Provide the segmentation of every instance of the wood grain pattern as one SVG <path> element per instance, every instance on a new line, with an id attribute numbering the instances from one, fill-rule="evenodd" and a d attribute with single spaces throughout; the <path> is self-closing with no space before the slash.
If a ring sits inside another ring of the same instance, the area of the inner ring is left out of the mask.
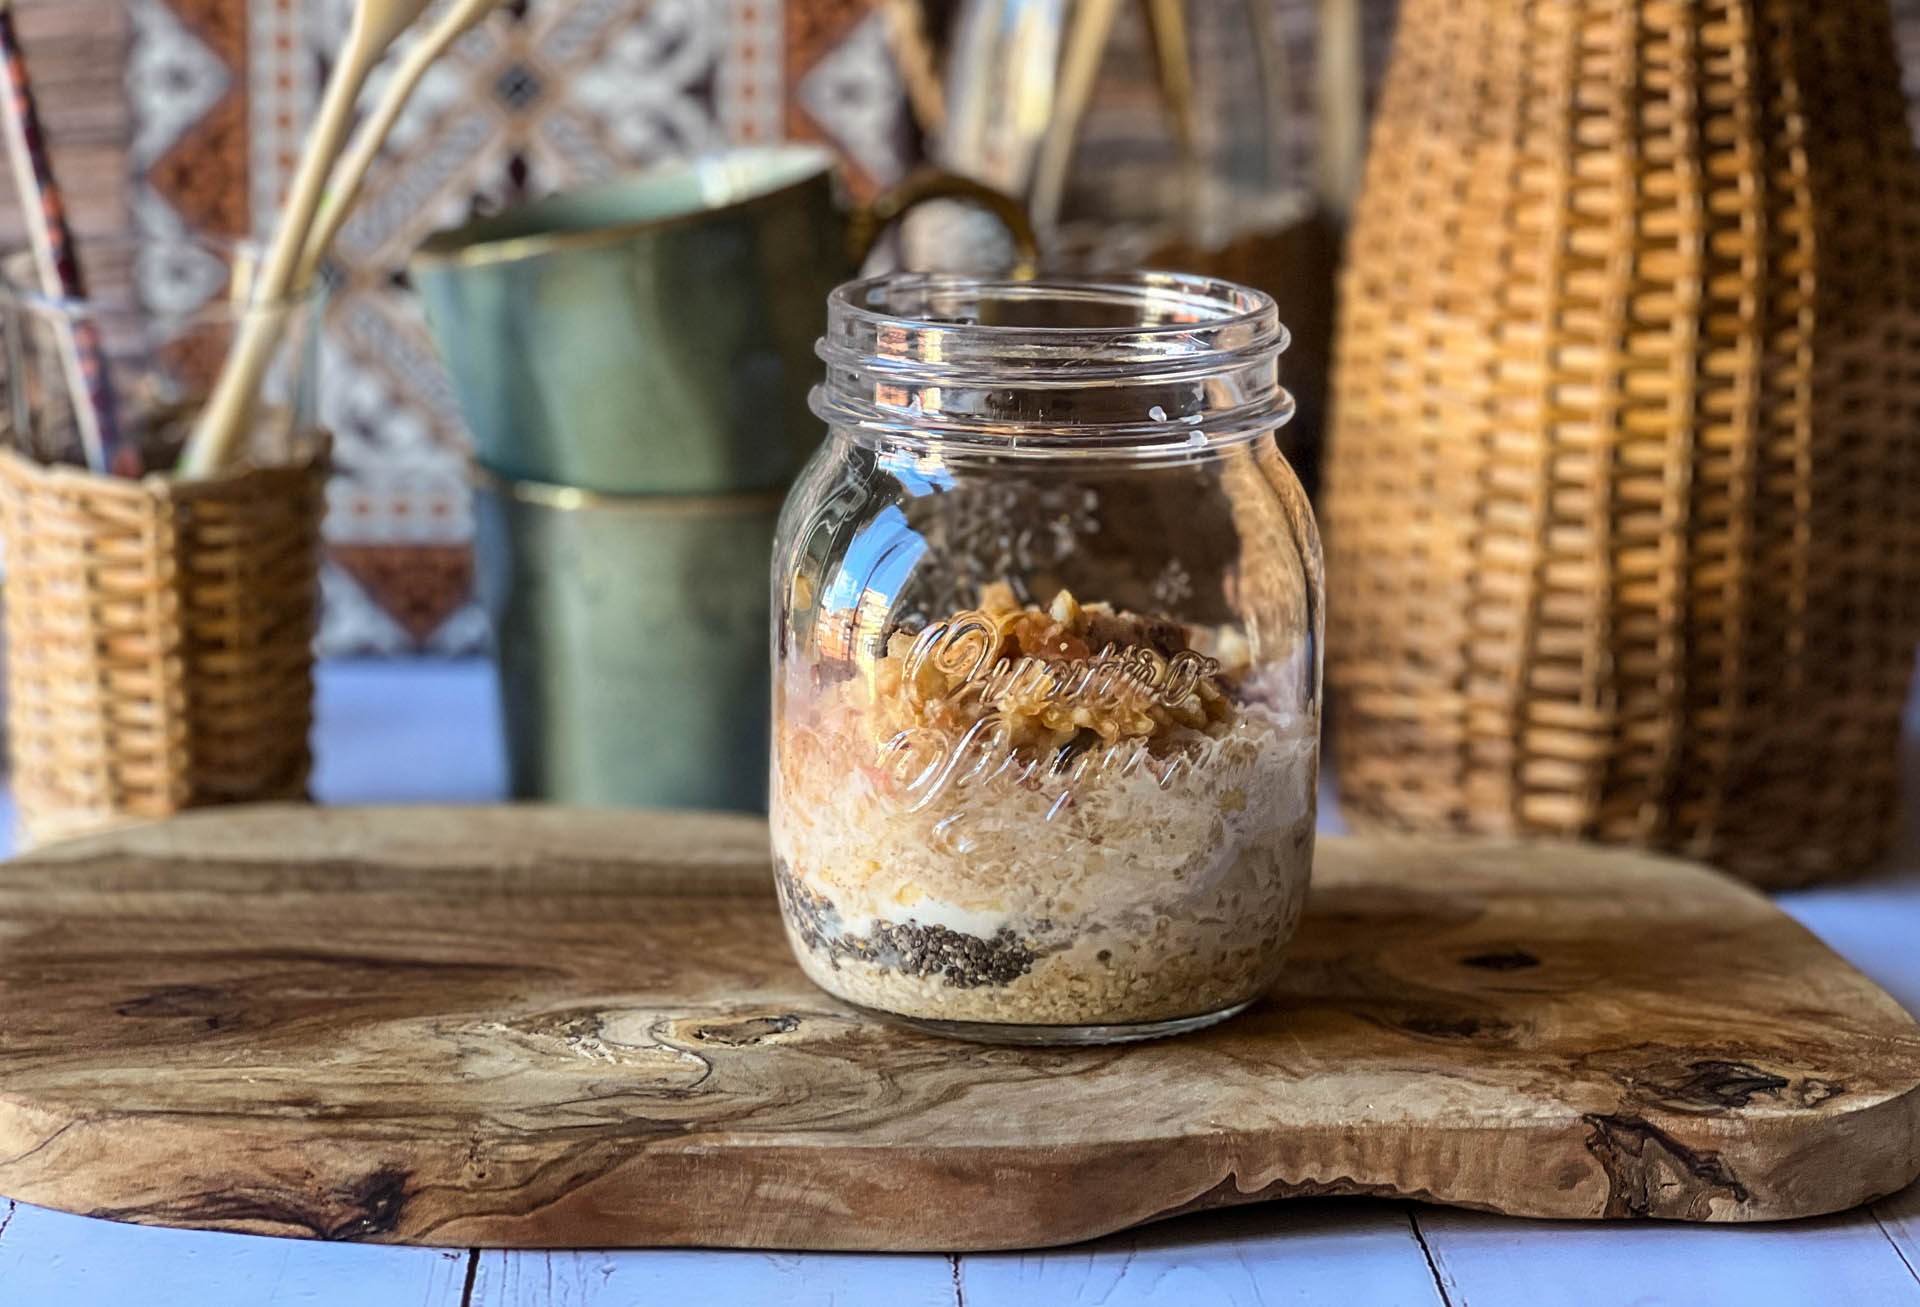
<path id="1" fill-rule="evenodd" d="M 0 1191 L 32 1203 L 138 1222 L 378 1241 L 495 1246 L 676 1245 L 904 1249 L 1020 1247 L 1076 1240 L 1187 1210 L 1300 1194 L 1382 1194 L 1537 1216 L 1758 1220 L 1833 1211 L 1895 1190 L 1919 1173 L 1920 1031 L 1896 1004 L 1759 896 L 1703 870 L 1639 855 L 1558 847 L 1326 841 L 1294 965 L 1272 995 L 1243 1018 L 1189 1038 L 1118 1049 L 1028 1052 L 951 1043 L 866 1020 L 809 987 L 789 957 L 767 885 L 763 827 L 751 820 L 523 809 L 285 809 L 217 811 L 74 843 L 0 869 Z"/>

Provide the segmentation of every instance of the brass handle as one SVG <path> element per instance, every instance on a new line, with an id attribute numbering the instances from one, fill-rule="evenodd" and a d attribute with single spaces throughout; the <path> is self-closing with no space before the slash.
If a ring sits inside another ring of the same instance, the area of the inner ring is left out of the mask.
<path id="1" fill-rule="evenodd" d="M 847 229 L 848 252 L 855 267 L 862 263 L 882 234 L 914 206 L 935 199 L 956 199 L 971 202 L 991 212 L 1008 230 L 1016 250 L 1012 276 L 1022 281 L 1034 277 L 1038 263 L 1038 242 L 1025 208 L 1013 197 L 982 182 L 930 166 L 918 168 L 851 215 Z"/>

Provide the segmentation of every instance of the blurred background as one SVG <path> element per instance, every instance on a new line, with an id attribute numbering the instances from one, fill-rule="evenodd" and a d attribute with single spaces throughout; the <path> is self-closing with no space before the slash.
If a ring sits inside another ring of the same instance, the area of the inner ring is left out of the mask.
<path id="1" fill-rule="evenodd" d="M 1919 424 L 1912 355 L 1920 313 L 1920 0 L 1800 0 L 1769 6 L 1582 0 L 1564 5 L 1369 0 L 512 0 L 452 41 L 403 108 L 320 268 L 316 424 L 332 438 L 320 556 L 318 654 L 390 675 L 466 675 L 497 644 L 517 794 L 660 801 L 608 780 L 659 724 L 660 685 L 705 688 L 715 729 L 733 745 L 759 738 L 763 563 L 623 536 L 629 510 L 592 495 L 746 494 L 767 531 L 785 479 L 634 485 L 505 463 L 488 449 L 488 420 L 523 436 L 647 451 L 697 437 L 712 454 L 727 438 L 669 415 L 675 380 L 707 410 L 741 409 L 751 442 L 782 425 L 740 385 L 749 369 L 691 329 L 731 302 L 778 307 L 768 266 L 844 275 L 839 258 L 794 258 L 791 238 L 865 220 L 940 169 L 989 196 L 908 211 L 873 258 L 970 272 L 1012 265 L 1024 213 L 1049 271 L 1162 266 L 1267 290 L 1294 337 L 1279 366 L 1300 410 L 1279 435 L 1327 528 L 1329 732 L 1349 817 L 1396 828 L 1546 833 L 1668 847 L 1779 885 L 1864 870 L 1892 838 L 1899 729 L 1920 628 Z M 268 238 L 342 46 L 355 0 L 17 0 L 17 26 L 112 356 L 117 314 L 182 395 L 202 395 L 222 362 L 223 337 L 153 333 L 242 284 L 210 244 Z M 14 667 L 40 646 L 60 648 L 13 678 L 15 779 L 143 776 L 115 735 L 132 720 L 188 772 L 200 738 L 282 737 L 304 779 L 311 570 L 284 577 L 285 622 L 227 613 L 217 631 L 153 635 L 170 649 L 246 648 L 232 668 L 287 671 L 274 730 L 175 723 L 170 706 L 265 703 L 255 687 L 152 691 L 146 663 L 100 672 L 101 656 L 145 644 L 87 626 L 126 613 L 125 583 L 167 612 L 177 559 L 139 555 L 135 570 L 101 580 L 92 544 L 35 581 L 12 559 Z M 490 217 L 542 200 L 694 155 L 809 142 L 816 217 L 769 220 L 765 258 L 684 289 L 695 259 L 641 252 L 626 273 L 554 281 L 553 317 L 522 333 L 519 289 L 426 319 L 419 290 L 439 304 L 430 236 Z M 720 688 L 690 630 L 725 572 L 736 590 L 725 647 L 753 692 Z M 619 357 L 598 379 L 500 402 L 490 381 L 594 351 Z M 780 375 L 800 387 L 816 376 L 812 319 L 781 312 Z M 63 512 L 70 497 L 43 463 L 22 465 L 21 511 Z M 577 744 L 591 790 L 548 784 L 532 766 Z M 16 522 L 16 545 L 121 530 L 116 508 L 59 533 Z M 69 622 L 15 601 L 68 602 L 76 574 L 106 599 Z M 469 485 L 479 471 L 566 488 L 559 501 Z M 20 721 L 37 722 L 56 759 L 23 766 Z M 698 675 L 623 662 L 642 645 L 689 660 Z M 381 63 L 356 103 L 384 101 L 405 55 Z M 475 593 L 515 597 L 495 642 Z M 1344 279 L 1337 406 L 1330 402 L 1337 278 Z M 366 746 L 381 709 L 317 751 Z M 713 776 L 745 774 L 723 749 L 691 750 Z M 246 641 L 269 628 L 288 642 L 285 660 L 260 657 Z M 0 251 L 23 243 L 19 213 L 0 210 Z M 486 503 L 534 502 L 497 532 Z M 279 557 L 266 545 L 230 550 L 221 567 Z M 1324 495 L 1319 467 L 1330 412 L 1339 420 Z M 152 811 L 227 798 L 186 787 Z M 632 319 L 647 332 L 614 348 L 606 325 Z"/>
<path id="2" fill-rule="evenodd" d="M 929 156 L 927 75 L 898 37 L 903 20 L 921 25 L 937 101 L 959 10 L 956 0 L 901 6 L 874 0 L 519 0 L 458 42 L 413 97 L 334 252 L 320 366 L 322 420 L 336 440 L 323 572 L 322 655 L 464 654 L 484 648 L 487 625 L 472 599 L 471 518 L 465 468 L 469 438 L 402 269 L 428 233 L 514 202 L 719 145 L 795 139 L 832 147 L 855 198 L 871 197 Z M 147 310 L 191 302 L 218 282 L 180 235 L 266 236 L 348 17 L 350 0 L 18 0 L 18 24 L 98 299 Z M 1396 6 L 1389 0 L 1322 5 L 1319 0 L 1191 5 L 1199 132 L 1213 139 L 1216 162 L 1238 132 L 1259 152 L 1269 225 L 1284 226 L 1312 205 L 1324 22 L 1330 13 L 1357 32 L 1355 93 L 1369 94 L 1386 57 Z M 1094 101 L 1079 137 L 1064 208 L 1125 209 L 1126 160 L 1143 167 L 1172 154 L 1175 129 L 1153 84 L 1140 9 L 1119 6 Z M 1290 325 L 1329 311 L 1333 253 L 1318 236 L 1302 254 L 1321 270 L 1315 310 L 1282 301 Z M 1920 69 L 1920 0 L 1902 0 L 1902 35 Z M 0 197 L 0 247 L 22 241 L 11 192 Z M 1304 382 L 1305 430 L 1315 421 L 1315 380 Z M 175 366 L 211 368 L 217 360 L 173 359 Z M 1244 259 L 1221 271 L 1251 281 Z M 1265 45 L 1249 39 L 1256 17 Z"/>

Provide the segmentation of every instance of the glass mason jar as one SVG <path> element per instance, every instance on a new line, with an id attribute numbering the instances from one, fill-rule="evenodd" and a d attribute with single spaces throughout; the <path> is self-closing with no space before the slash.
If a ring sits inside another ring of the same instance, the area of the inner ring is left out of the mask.
<path id="1" fill-rule="evenodd" d="M 789 937 L 806 973 L 835 996 L 942 1033 L 1009 1043 L 1110 1042 L 1189 1030 L 1238 1012 L 1272 983 L 1304 900 L 1313 848 L 1321 692 L 1321 561 L 1310 509 L 1274 438 L 1293 406 L 1277 375 L 1286 334 L 1267 295 L 1198 276 L 1147 273 L 1048 283 L 911 274 L 856 281 L 833 292 L 814 407 L 831 431 L 789 496 L 774 545 L 772 825 L 778 888 Z"/>

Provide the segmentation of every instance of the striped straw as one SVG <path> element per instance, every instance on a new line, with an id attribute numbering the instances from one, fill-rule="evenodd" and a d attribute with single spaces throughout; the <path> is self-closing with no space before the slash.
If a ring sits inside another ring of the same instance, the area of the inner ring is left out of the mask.
<path id="1" fill-rule="evenodd" d="M 0 118 L 43 294 L 56 300 L 83 302 L 87 292 L 61 193 L 53 173 L 13 19 L 11 0 L 0 0 L 0 55 L 7 77 L 7 94 L 0 97 Z M 68 316 L 60 332 L 60 349 L 88 467 L 97 474 L 112 470 L 137 475 L 139 454 L 131 445 L 122 448 L 114 400 L 97 323 L 82 311 Z"/>

